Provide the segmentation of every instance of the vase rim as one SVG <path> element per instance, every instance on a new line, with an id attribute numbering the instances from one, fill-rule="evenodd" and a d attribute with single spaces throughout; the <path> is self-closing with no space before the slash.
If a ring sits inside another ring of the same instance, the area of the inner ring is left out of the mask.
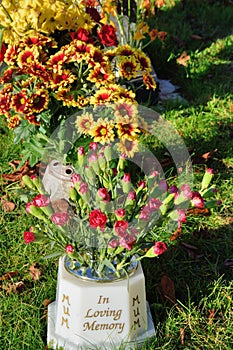
<path id="1" fill-rule="evenodd" d="M 134 274 L 137 270 L 138 266 L 138 262 L 135 256 L 132 257 L 132 261 L 133 260 L 129 266 L 131 267 L 129 271 L 127 269 L 124 271 L 124 275 L 118 277 L 116 276 L 112 276 L 112 278 L 104 278 L 93 276 L 95 277 L 91 277 L 84 275 L 80 275 L 82 274 L 77 272 L 79 271 L 77 269 L 76 271 L 69 268 L 68 263 L 68 257 L 66 254 L 63 259 L 64 259 L 64 266 L 67 272 L 73 276 L 74 276 L 86 282 L 99 283 L 112 283 L 127 279 L 128 278 Z"/>

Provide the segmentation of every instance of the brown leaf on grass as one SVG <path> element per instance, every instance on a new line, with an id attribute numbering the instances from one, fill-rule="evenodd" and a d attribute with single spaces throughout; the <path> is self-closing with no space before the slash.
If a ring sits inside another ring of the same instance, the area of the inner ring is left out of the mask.
<path id="1" fill-rule="evenodd" d="M 170 240 L 173 241 L 179 238 L 182 234 L 182 229 L 181 228 L 177 228 L 172 234 L 170 237 Z"/>
<path id="2" fill-rule="evenodd" d="M 200 36 L 195 34 L 190 35 L 190 38 L 196 40 L 200 40 L 204 39 Z"/>
<path id="3" fill-rule="evenodd" d="M 18 276 L 19 272 L 18 274 L 18 271 L 12 271 L 10 272 L 9 272 L 0 277 L 0 281 L 7 280 L 11 279 L 17 276 Z"/>
<path id="4" fill-rule="evenodd" d="M 230 106 L 230 112 L 233 113 L 233 104 L 231 105 Z"/>
<path id="5" fill-rule="evenodd" d="M 2 206 L 4 212 L 10 212 L 14 210 L 15 208 L 15 204 L 12 202 L 5 199 L 7 197 L 5 196 L 4 196 L 0 198 L 0 202 Z"/>
<path id="6" fill-rule="evenodd" d="M 197 216 L 198 215 L 206 216 L 210 216 L 211 214 L 209 209 L 207 208 L 191 208 L 187 209 L 187 215 Z"/>
<path id="7" fill-rule="evenodd" d="M 174 287 L 174 283 L 170 278 L 165 275 L 163 275 L 161 279 L 161 287 L 162 293 L 165 299 L 166 299 L 173 304 L 177 303 L 176 302 L 175 291 Z"/>
<path id="8" fill-rule="evenodd" d="M 205 163 L 210 159 L 217 153 L 217 149 L 212 150 L 214 151 L 210 151 L 205 153 L 201 155 L 196 155 L 193 157 L 192 158 L 192 163 L 195 164 L 203 164 Z"/>
<path id="9" fill-rule="evenodd" d="M 41 271 L 36 267 L 37 265 L 36 263 L 29 267 L 30 275 L 31 277 L 34 281 L 39 280 L 39 279 L 41 275 Z"/>
<path id="10" fill-rule="evenodd" d="M 178 64 L 185 66 L 187 66 L 187 62 L 190 60 L 190 56 L 186 54 L 188 53 L 185 51 L 183 51 L 181 55 L 180 54 L 180 58 L 179 56 L 176 61 L 177 61 Z"/>
<path id="11" fill-rule="evenodd" d="M 215 310 L 214 309 L 210 309 L 212 310 L 209 310 L 209 316 L 208 314 L 209 323 L 210 327 L 213 323 L 213 319 L 215 314 Z"/>
<path id="12" fill-rule="evenodd" d="M 197 247 L 184 242 L 181 242 L 182 247 L 183 247 L 188 254 L 192 259 L 197 260 L 203 256 L 203 254 L 204 253 L 200 252 L 199 248 L 197 248 Z"/>
<path id="13" fill-rule="evenodd" d="M 14 293 L 19 293 L 23 292 L 26 288 L 26 287 L 23 281 L 18 281 L 20 282 L 13 283 L 9 283 L 5 285 L 2 285 L 2 289 L 6 291 L 7 294 Z"/>
<path id="14" fill-rule="evenodd" d="M 206 161 L 213 157 L 213 155 L 215 155 L 217 151 L 217 149 L 214 150 L 209 152 L 207 152 L 203 154 L 202 155 L 201 157 Z"/>
<path id="15" fill-rule="evenodd" d="M 51 300 L 49 299 L 45 299 L 43 302 L 44 309 L 42 319 L 45 320 L 47 319 L 48 307 L 48 306 L 51 302 Z"/>
<path id="16" fill-rule="evenodd" d="M 224 264 L 224 266 L 233 268 L 233 259 L 225 259 Z"/>
<path id="17" fill-rule="evenodd" d="M 35 167 L 31 168 L 28 161 L 25 162 L 23 166 L 19 169 L 17 169 L 18 165 L 20 164 L 20 160 L 14 160 L 14 161 L 7 163 L 11 165 L 13 169 L 13 173 L 7 174 L 2 174 L 3 181 L 4 180 L 9 182 L 13 182 L 20 181 L 24 175 L 28 175 L 30 176 L 36 174 L 38 166 L 36 165 Z"/>
<path id="18" fill-rule="evenodd" d="M 185 340 L 185 332 L 184 328 L 180 328 L 180 334 L 181 344 L 184 345 L 185 343 L 184 338 Z"/>

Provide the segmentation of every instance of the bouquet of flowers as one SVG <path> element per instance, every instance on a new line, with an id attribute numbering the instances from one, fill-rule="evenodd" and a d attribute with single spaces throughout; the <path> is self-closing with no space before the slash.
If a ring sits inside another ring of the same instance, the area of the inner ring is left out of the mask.
<path id="1" fill-rule="evenodd" d="M 213 175 L 212 169 L 206 169 L 199 191 L 193 191 L 187 182 L 182 184 L 178 187 L 176 183 L 165 179 L 149 159 L 149 169 L 139 167 L 148 162 L 147 156 L 142 149 L 135 153 L 134 162 L 123 153 L 119 152 L 118 144 L 102 144 L 92 141 L 86 151 L 82 145 L 77 150 L 77 158 L 66 170 L 66 174 L 69 178 L 68 182 L 61 181 L 59 186 L 63 188 L 63 194 L 57 197 L 57 190 L 49 186 L 46 180 L 46 171 L 42 180 L 37 177 L 24 176 L 23 181 L 33 191 L 34 196 L 26 206 L 26 211 L 41 221 L 24 233 L 24 239 L 26 244 L 33 242 L 46 242 L 53 251 L 52 256 L 66 255 L 71 269 L 81 269 L 83 277 L 89 273 L 97 278 L 109 278 L 109 273 L 113 276 L 122 276 L 127 274 L 127 268 L 132 264 L 132 258 L 137 260 L 156 257 L 165 252 L 169 243 L 172 232 L 176 229 L 181 230 L 187 219 L 187 214 L 190 208 L 205 208 L 209 211 L 214 207 L 221 204 L 214 196 L 216 191 L 215 187 L 210 185 Z M 60 169 L 63 165 L 56 160 L 52 160 L 49 165 L 54 169 Z"/>
<path id="2" fill-rule="evenodd" d="M 2 46 L 1 51 L 1 57 L 2 65 L 0 83 L 0 114 L 6 118 L 9 128 L 14 129 L 16 142 L 24 142 L 22 164 L 28 159 L 31 165 L 36 164 L 41 157 L 43 148 L 51 134 L 61 122 L 67 119 L 70 115 L 86 106 L 94 106 L 112 102 L 130 102 L 135 103 L 137 92 L 129 82 L 138 76 L 143 77 L 141 82 L 147 90 L 156 90 L 156 84 L 151 74 L 150 58 L 139 48 L 144 35 L 136 35 L 134 41 L 119 45 L 119 41 L 122 36 L 117 33 L 117 26 L 109 16 L 109 7 L 112 2 L 102 1 L 80 1 L 68 0 L 64 1 L 56 0 L 52 2 L 39 0 L 35 2 L 15 0 L 10 2 L 3 0 L 0 5 L 1 37 Z M 112 6 L 112 12 L 117 15 L 116 6 Z M 136 34 L 145 29 L 140 28 L 140 20 Z M 145 8 L 139 12 L 145 17 Z M 120 22 L 122 17 L 117 17 Z M 136 9 L 140 9 L 139 3 Z"/>

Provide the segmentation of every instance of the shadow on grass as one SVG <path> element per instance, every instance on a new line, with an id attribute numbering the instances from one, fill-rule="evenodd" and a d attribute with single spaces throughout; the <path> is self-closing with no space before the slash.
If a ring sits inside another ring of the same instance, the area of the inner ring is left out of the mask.
<path id="1" fill-rule="evenodd" d="M 205 104 L 212 96 L 217 95 L 223 97 L 232 90 L 233 80 L 231 59 L 232 61 L 232 39 L 229 38 L 232 33 L 232 27 L 233 7 L 231 1 L 214 1 L 187 0 L 185 1 L 176 1 L 172 7 L 162 9 L 157 12 L 155 18 L 151 19 L 151 27 L 156 27 L 160 30 L 165 31 L 169 34 L 162 46 L 157 40 L 148 46 L 148 53 L 154 66 L 159 78 L 171 79 L 173 83 L 181 86 L 181 95 L 187 99 L 191 104 Z M 179 65 L 176 60 L 184 52 L 191 57 L 186 66 Z M 215 43 L 215 47 L 210 46 Z M 202 84 L 201 91 L 199 85 Z"/>
<path id="2" fill-rule="evenodd" d="M 216 229 L 203 230 L 197 231 L 195 228 L 192 233 L 183 235 L 175 244 L 169 247 L 165 254 L 161 255 L 157 261 L 153 260 L 147 260 L 143 262 L 143 268 L 146 280 L 147 299 L 151 305 L 152 313 L 155 325 L 166 321 L 167 313 L 167 309 L 171 308 L 174 304 L 164 297 L 161 283 L 161 279 L 163 275 L 167 276 L 174 284 L 175 296 L 177 300 L 183 304 L 188 305 L 193 302 L 197 307 L 203 298 L 209 295 L 210 289 L 210 285 L 221 279 L 227 284 L 231 282 L 233 277 L 232 253 L 233 239 L 233 221 L 229 219 L 229 224 Z"/>

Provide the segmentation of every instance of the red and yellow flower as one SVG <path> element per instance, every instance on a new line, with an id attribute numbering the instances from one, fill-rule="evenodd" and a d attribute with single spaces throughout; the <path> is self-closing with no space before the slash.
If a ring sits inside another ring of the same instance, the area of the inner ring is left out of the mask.
<path id="1" fill-rule="evenodd" d="M 120 61 L 118 65 L 119 65 L 119 75 L 128 80 L 133 79 L 131 78 L 136 78 L 137 74 L 140 69 L 140 66 L 134 56 L 129 57 L 125 57 L 123 56 Z"/>
<path id="2" fill-rule="evenodd" d="M 91 129 L 89 133 L 93 138 L 93 141 L 96 142 L 100 142 L 101 144 L 108 143 L 114 141 L 114 124 L 111 122 L 109 120 L 100 118 L 94 125 Z"/>
<path id="3" fill-rule="evenodd" d="M 84 112 L 81 116 L 77 116 L 76 119 L 75 125 L 79 133 L 87 135 L 88 134 L 89 134 L 94 122 L 94 119 L 92 114 L 88 112 L 85 113 Z"/>

